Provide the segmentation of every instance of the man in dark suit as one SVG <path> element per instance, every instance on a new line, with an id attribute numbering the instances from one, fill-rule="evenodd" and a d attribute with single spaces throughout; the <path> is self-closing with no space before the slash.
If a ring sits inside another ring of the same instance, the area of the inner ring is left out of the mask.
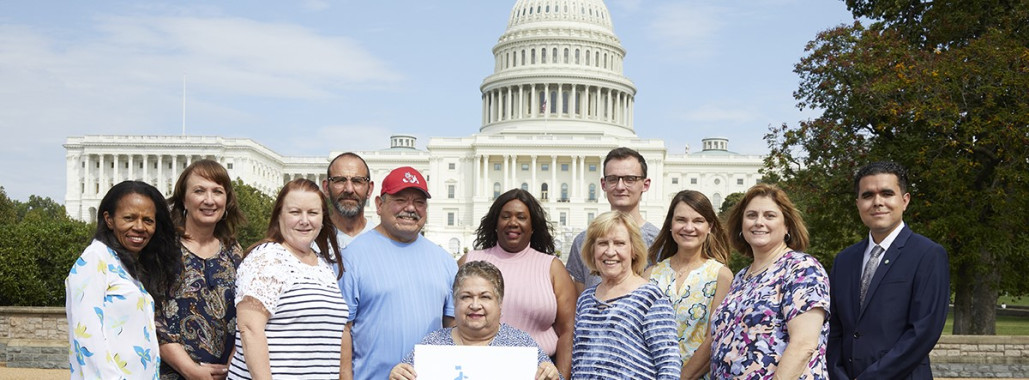
<path id="1" fill-rule="evenodd" d="M 940 337 L 945 323 L 950 295 L 948 257 L 942 246 L 921 235 L 913 233 L 903 222 L 903 214 L 910 201 L 906 171 L 898 164 L 891 162 L 876 162 L 861 168 L 855 176 L 856 203 L 862 221 L 870 229 L 868 238 L 844 250 L 837 255 L 830 274 L 830 329 L 827 354 L 831 379 L 933 379 L 928 356 Z"/>

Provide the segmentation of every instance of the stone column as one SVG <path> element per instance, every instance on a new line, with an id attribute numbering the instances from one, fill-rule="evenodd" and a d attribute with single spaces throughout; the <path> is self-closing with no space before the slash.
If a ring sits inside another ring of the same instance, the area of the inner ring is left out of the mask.
<path id="1" fill-rule="evenodd" d="M 530 156 L 531 160 L 530 180 L 528 181 L 529 187 L 529 192 L 539 191 L 536 188 L 537 184 L 536 177 L 537 173 L 536 168 L 537 170 L 537 155 L 534 154 Z"/>

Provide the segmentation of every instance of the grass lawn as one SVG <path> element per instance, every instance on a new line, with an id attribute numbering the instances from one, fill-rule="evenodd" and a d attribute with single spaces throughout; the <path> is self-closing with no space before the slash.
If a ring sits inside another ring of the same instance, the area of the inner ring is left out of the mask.
<path id="1" fill-rule="evenodd" d="M 1029 318 L 1023 318 L 1008 316 L 997 316 L 996 323 L 996 335 L 1029 335 Z M 945 335 L 951 335 L 953 330 L 953 315 L 948 315 L 947 321 L 943 333 Z"/>

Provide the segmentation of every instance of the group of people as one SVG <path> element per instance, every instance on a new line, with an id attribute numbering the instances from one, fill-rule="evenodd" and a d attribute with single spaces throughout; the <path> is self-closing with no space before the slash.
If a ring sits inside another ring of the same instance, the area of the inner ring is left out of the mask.
<path id="1" fill-rule="evenodd" d="M 516 188 L 498 196 L 476 229 L 475 249 L 457 260 L 422 235 L 430 196 L 424 176 L 412 167 L 398 167 L 386 176 L 374 201 L 380 224 L 370 225 L 363 210 L 376 191 L 366 162 L 353 152 L 334 157 L 321 184 L 303 178 L 290 181 L 278 193 L 264 238 L 244 250 L 234 238 L 244 221 L 227 171 L 214 160 L 195 161 L 181 173 L 170 200 L 145 182 L 127 181 L 114 186 L 100 202 L 95 239 L 73 265 L 66 281 L 72 379 L 259 379 L 282 378 L 339 379 L 416 379 L 415 345 L 521 346 L 537 351 L 536 379 L 770 379 L 931 378 L 928 356 L 943 329 L 949 298 L 949 269 L 944 248 L 907 228 L 901 217 L 909 202 L 907 173 L 898 164 L 878 162 L 860 169 L 853 180 L 859 216 L 870 231 L 867 238 L 839 253 L 830 273 L 805 252 L 810 238 L 799 211 L 780 188 L 762 183 L 750 188 L 722 224 L 707 196 L 687 189 L 674 195 L 661 228 L 647 222 L 638 207 L 650 185 L 645 158 L 633 149 L 617 147 L 604 158 L 601 184 L 612 210 L 596 217 L 575 239 L 566 265 L 555 256 L 555 242 L 544 208 L 531 193 Z M 727 265 L 733 249 L 754 261 L 734 276 Z"/>

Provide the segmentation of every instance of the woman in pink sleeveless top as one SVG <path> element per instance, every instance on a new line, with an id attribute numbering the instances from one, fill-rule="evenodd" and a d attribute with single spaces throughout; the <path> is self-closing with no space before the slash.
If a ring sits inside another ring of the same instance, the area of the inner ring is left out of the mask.
<path id="1" fill-rule="evenodd" d="M 546 354 L 551 355 L 558 369 L 564 378 L 570 378 L 572 343 L 576 297 L 572 280 L 561 261 L 554 254 L 554 245 L 551 229 L 543 209 L 539 203 L 529 192 L 519 189 L 512 189 L 498 197 L 480 223 L 474 245 L 480 249 L 468 253 L 459 260 L 459 265 L 471 261 L 488 261 L 501 270 L 506 289 L 504 303 L 504 311 L 500 321 L 529 333 Z"/>

